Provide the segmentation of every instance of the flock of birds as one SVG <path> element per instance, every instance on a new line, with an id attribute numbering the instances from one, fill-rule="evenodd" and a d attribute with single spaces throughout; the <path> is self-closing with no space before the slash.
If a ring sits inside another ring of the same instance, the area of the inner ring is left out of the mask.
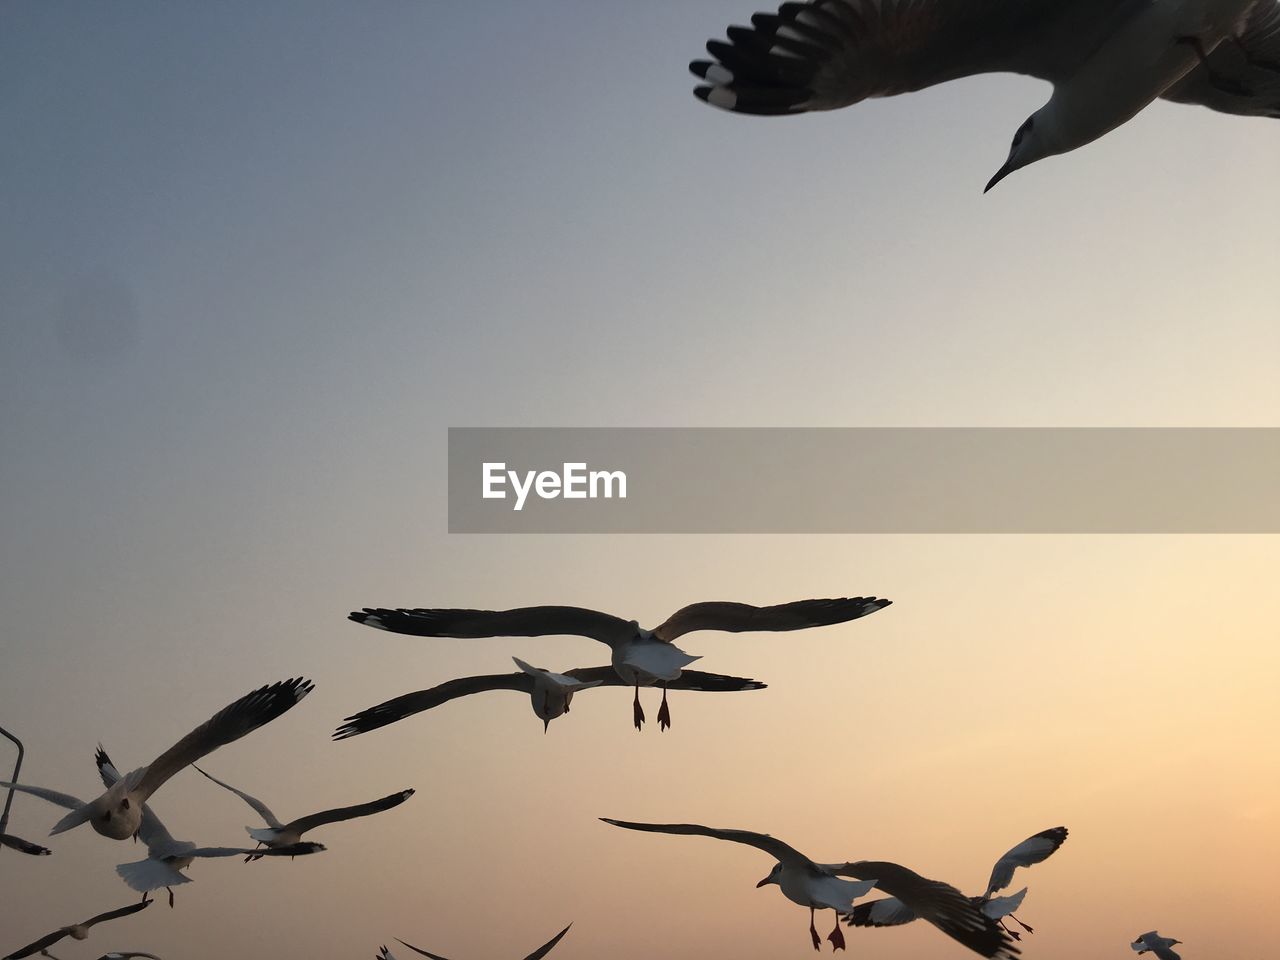
<path id="1" fill-rule="evenodd" d="M 1280 118 L 1280 4 L 1271 0 L 807 0 L 752 16 L 750 26 L 730 26 L 725 40 L 708 41 L 709 58 L 691 62 L 698 97 L 716 107 L 743 114 L 780 115 L 829 110 L 987 72 L 1023 73 L 1052 82 L 1053 94 L 1016 132 L 1007 159 L 987 185 L 988 190 L 1010 173 L 1041 159 L 1074 150 L 1112 131 L 1161 98 L 1240 115 Z M 355 737 L 470 694 L 499 690 L 523 692 L 544 725 L 569 712 L 574 694 L 602 685 L 633 687 L 633 724 L 640 730 L 646 718 L 638 693 L 643 685 L 662 689 L 658 726 L 671 726 L 668 691 L 737 692 L 764 688 L 759 681 L 687 669 L 696 660 L 673 642 L 691 631 L 788 631 L 848 622 L 884 608 L 889 600 L 858 598 L 802 601 L 764 608 L 735 603 L 699 603 L 683 608 L 652 630 L 603 612 L 571 607 L 535 607 L 504 611 L 368 608 L 350 615 L 357 623 L 398 633 L 434 637 L 581 635 L 609 646 L 610 664 L 555 673 L 516 659 L 513 673 L 461 678 L 395 698 L 347 717 L 333 738 Z M 84 940 L 94 926 L 140 912 L 150 905 L 152 894 L 190 882 L 184 871 L 198 858 L 310 856 L 326 848 L 302 837 L 318 827 L 390 811 L 410 799 L 413 789 L 283 822 L 263 802 L 197 767 L 211 782 L 239 797 L 262 818 L 263 826 L 246 828 L 255 847 L 212 847 L 173 838 L 149 805 L 154 795 L 177 773 L 287 712 L 311 691 L 312 683 L 300 678 L 266 685 L 233 702 L 147 765 L 122 775 L 100 745 L 95 760 L 105 791 L 90 802 L 53 790 L 8 781 L 0 785 L 67 809 L 51 836 L 87 823 L 104 838 L 143 840 L 147 857 L 116 867 L 124 882 L 143 895 L 141 901 L 61 928 L 7 954 L 5 960 L 42 955 L 63 938 Z M 776 861 L 759 886 L 777 884 L 786 898 L 810 910 L 812 945 L 821 948 L 813 914 L 820 909 L 834 910 L 838 920 L 826 939 L 838 950 L 846 945 L 840 926 L 895 926 L 921 919 L 983 956 L 1007 960 L 1017 955 L 1020 936 L 1005 919 L 1032 930 L 1015 916 L 1027 889 L 1003 896 L 1017 869 L 1042 862 L 1068 837 L 1064 826 L 1045 830 L 1017 844 L 997 861 L 985 892 L 974 897 L 890 862 L 818 863 L 767 834 L 689 824 L 651 824 L 608 819 L 604 822 L 634 831 L 703 836 L 754 846 Z M 1174 940 L 1152 931 L 1135 938 L 1132 949 L 1165 960 L 1179 960 Z M 0 845 L 29 855 L 49 854 L 48 848 L 0 832 Z M 525 959 L 537 960 L 551 951 L 568 932 L 567 927 Z M 152 957 L 150 953 L 116 952 L 101 960 Z M 408 950 L 436 960 L 444 958 L 401 941 Z M 855 904 L 875 888 L 887 896 Z M 384 945 L 379 957 L 394 960 Z"/>
<path id="2" fill-rule="evenodd" d="M 58 791 L 16 782 L 1 782 L 0 787 L 39 798 L 70 811 L 52 827 L 51 836 L 88 824 L 99 834 L 112 840 L 140 839 L 147 857 L 117 866 L 117 873 L 142 900 L 51 932 L 7 954 L 4 960 L 51 955 L 48 948 L 65 938 L 84 940 L 94 926 L 146 910 L 155 891 L 165 888 L 172 908 L 175 887 L 190 882 L 184 871 L 198 858 L 308 857 L 327 848 L 303 836 L 322 826 L 383 813 L 405 803 L 415 792 L 408 788 L 368 802 L 319 812 L 284 822 L 263 801 L 202 769 L 197 762 L 288 712 L 313 690 L 312 681 L 296 678 L 265 685 L 234 701 L 146 765 L 122 775 L 100 744 L 94 759 L 105 792 L 89 801 Z M 644 722 L 639 688 L 656 685 L 663 691 L 658 724 L 669 727 L 668 690 L 740 691 L 764 688 L 758 681 L 687 670 L 699 658 L 676 647 L 675 639 L 699 630 L 784 632 L 846 623 L 886 608 L 891 601 L 873 597 L 804 600 L 766 607 L 726 602 L 704 602 L 685 606 L 652 630 L 609 614 L 578 607 L 542 606 L 501 611 L 366 608 L 348 617 L 366 626 L 415 636 L 462 638 L 576 635 L 600 641 L 610 647 L 610 665 L 555 673 L 517 660 L 517 673 L 465 678 L 401 696 L 347 718 L 333 736 L 341 740 L 393 723 L 465 695 L 494 689 L 526 692 L 546 731 L 551 720 L 567 713 L 576 691 L 606 685 L 633 687 L 633 722 L 638 731 Z M 985 958 L 1012 960 L 1019 954 L 1018 940 L 1033 929 L 1016 916 L 1028 890 L 1005 895 L 1017 870 L 1045 861 L 1063 845 L 1069 833 L 1064 826 L 1044 830 L 1015 845 L 996 861 L 984 892 L 973 896 L 893 862 L 879 861 L 820 863 L 768 834 L 690 824 L 654 824 L 602 818 L 604 823 L 639 832 L 708 837 L 755 847 L 773 859 L 773 868 L 756 886 L 776 884 L 787 899 L 809 910 L 812 947 L 822 949 L 815 918 L 817 910 L 833 910 L 837 920 L 826 938 L 837 951 L 847 946 L 840 922 L 852 927 L 891 927 L 921 919 Z M 172 837 L 151 807 L 155 794 L 187 766 L 240 799 L 261 818 L 263 826 L 245 827 L 255 847 L 205 846 Z M 1171 948 L 1176 942 L 1152 932 L 1133 941 L 1134 950 L 1153 953 L 1160 960 L 1180 960 Z M 29 854 L 49 854 L 48 848 L 5 834 L 5 845 Z M 537 960 L 551 951 L 570 930 L 567 926 L 525 959 Z M 435 960 L 446 959 L 401 940 L 406 949 Z M 102 960 L 153 955 L 126 951 L 106 954 Z M 885 896 L 857 903 L 875 889 Z M 383 945 L 380 960 L 395 960 Z"/>

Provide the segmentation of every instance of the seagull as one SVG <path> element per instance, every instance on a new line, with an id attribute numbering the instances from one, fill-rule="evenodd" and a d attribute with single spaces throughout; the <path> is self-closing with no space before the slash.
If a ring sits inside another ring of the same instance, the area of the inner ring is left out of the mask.
<path id="1" fill-rule="evenodd" d="M 433 688 L 404 695 L 348 717 L 332 736 L 337 741 L 379 728 L 463 696 L 494 690 L 512 690 L 529 694 L 534 713 L 544 722 L 544 733 L 552 720 L 569 712 L 574 694 L 580 690 L 600 686 L 621 686 L 625 683 L 612 667 L 576 668 L 560 674 L 534 667 L 519 659 L 512 657 L 520 671 L 508 674 L 469 677 L 452 680 Z M 766 684 L 753 680 L 684 669 L 679 677 L 667 684 L 668 690 L 737 691 L 763 689 Z M 660 724 L 665 730 L 669 722 Z"/>
<path id="2" fill-rule="evenodd" d="M 776 883 L 788 899 L 810 909 L 811 921 L 809 930 L 815 951 L 821 947 L 814 919 L 815 910 L 830 908 L 837 913 L 837 923 L 827 938 L 835 951 L 846 948 L 838 917 L 854 910 L 852 902 L 876 887 L 910 906 L 918 915 L 964 945 L 986 957 L 1010 960 L 1020 952 L 1006 933 L 976 908 L 969 898 L 947 884 L 929 880 L 900 865 L 887 862 L 863 861 L 838 864 L 818 864 L 773 836 L 748 831 L 720 829 L 692 824 L 647 824 L 602 818 L 603 822 L 628 829 L 682 835 L 706 836 L 753 846 L 778 860 L 769 875 L 756 884 L 757 888 Z"/>
<path id="3" fill-rule="evenodd" d="M 1147 952 L 1151 952 L 1160 960 L 1180 960 L 1180 955 L 1171 949 L 1173 945 L 1182 944 L 1180 940 L 1160 936 L 1155 930 L 1140 935 L 1136 940 L 1131 943 L 1131 948 L 1140 955 Z"/>
<path id="4" fill-rule="evenodd" d="M 251 849 L 224 847 L 200 847 L 189 841 L 175 840 L 149 806 L 144 802 L 139 834 L 149 853 L 144 860 L 118 865 L 115 870 L 131 888 L 146 895 L 162 887 L 167 890 L 170 908 L 174 906 L 173 886 L 192 881 L 182 872 L 197 858 L 217 858 L 243 855 L 248 859 L 262 855 Z M 122 777 L 100 744 L 95 759 L 104 785 L 109 789 Z M 289 844 L 280 844 L 270 854 L 294 857 L 324 851 L 324 845 L 300 842 L 296 839 Z"/>
<path id="5" fill-rule="evenodd" d="M 562 930 L 546 943 L 524 958 L 524 960 L 540 960 L 550 952 L 566 934 L 572 925 L 571 923 Z M 419 948 L 402 940 L 398 941 L 414 952 L 434 960 L 446 960 L 448 959 Z M 384 945 L 382 949 L 382 960 L 395 960 Z"/>
<path id="6" fill-rule="evenodd" d="M 626 685 L 634 686 L 633 717 L 637 731 L 646 719 L 639 700 L 639 687 L 660 684 L 665 688 L 657 720 L 664 729 L 671 724 L 665 686 L 679 677 L 683 669 L 701 657 L 689 655 L 672 643 L 678 637 L 697 630 L 743 631 L 788 631 L 847 622 L 888 606 L 892 601 L 870 597 L 851 598 L 806 600 L 766 607 L 730 602 L 700 602 L 682 608 L 653 630 L 645 630 L 637 624 L 603 612 L 570 606 L 539 606 L 500 611 L 457 609 L 406 609 L 366 608 L 348 615 L 355 622 L 392 632 L 420 636 L 467 638 L 513 636 L 577 635 L 597 640 L 611 647 L 613 668 Z"/>
<path id="7" fill-rule="evenodd" d="M 1003 918 L 1010 917 L 1028 932 L 1035 932 L 1013 914 L 1021 905 L 1027 892 L 1026 888 L 1009 896 L 994 898 L 993 894 L 1010 886 L 1017 867 L 1027 867 L 1044 861 L 1058 849 L 1069 835 L 1066 827 L 1056 827 L 1038 833 L 1014 846 L 995 863 L 985 894 L 970 899 L 983 913 L 1006 929 Z M 900 900 L 891 897 L 859 904 L 849 915 L 848 921 L 851 926 L 879 927 L 900 925 L 916 920 L 916 913 Z M 1022 938 L 1018 932 L 1008 931 L 1015 940 Z"/>
<path id="8" fill-rule="evenodd" d="M 97 924 L 139 912 L 151 904 L 145 897 L 143 901 L 97 915 L 83 922 L 63 927 L 6 956 L 3 960 L 18 960 L 41 953 L 48 947 L 69 936 L 77 940 L 85 940 L 91 928 Z"/>
<path id="9" fill-rule="evenodd" d="M 54 826 L 49 835 L 58 834 L 87 822 L 101 835 L 119 840 L 135 836 L 141 824 L 143 803 L 167 780 L 185 767 L 221 746 L 231 743 L 286 712 L 314 688 L 310 681 L 298 677 L 262 687 L 235 701 L 190 733 L 150 764 L 128 774 L 95 800 L 87 803 L 76 800 L 71 812 Z M 69 795 L 2 782 L 0 786 L 23 791 L 66 806 Z"/>
<path id="10" fill-rule="evenodd" d="M 1084 146 L 1123 124 L 1160 97 L 1232 114 L 1280 118 L 1280 13 L 1275 0 L 847 0 L 810 0 L 784 3 L 776 13 L 755 13 L 749 26 L 730 26 L 725 40 L 710 40 L 706 46 L 712 58 L 692 61 L 689 69 L 703 81 L 693 92 L 707 103 L 738 114 L 779 115 L 837 109 L 874 97 L 888 97 L 979 73 L 1008 72 L 1033 76 L 1053 83 L 1052 97 L 1017 129 L 1007 160 L 987 184 L 987 191 L 1015 169 Z"/>
<path id="11" fill-rule="evenodd" d="M 275 815 L 262 801 L 214 777 L 193 763 L 196 770 L 213 782 L 238 796 L 262 817 L 266 825 L 262 828 L 245 827 L 247 832 L 255 841 L 269 849 L 289 848 L 298 844 L 303 834 L 318 827 L 333 823 L 369 816 L 398 806 L 414 795 L 415 789 L 409 788 L 367 803 L 324 811 L 283 823 Z M 246 860 L 254 859 L 263 854 L 251 852 Z"/>
<path id="12" fill-rule="evenodd" d="M 97 960 L 132 960 L 132 958 L 147 958 L 147 960 L 162 960 L 154 954 L 143 952 L 127 952 L 113 952 L 104 955 Z"/>

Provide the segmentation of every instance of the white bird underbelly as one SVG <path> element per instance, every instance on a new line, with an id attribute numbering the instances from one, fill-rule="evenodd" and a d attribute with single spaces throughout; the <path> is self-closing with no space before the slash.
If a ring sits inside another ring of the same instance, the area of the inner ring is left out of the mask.
<path id="1" fill-rule="evenodd" d="M 1064 151 L 1097 139 L 1128 121 L 1200 64 L 1201 53 L 1208 54 L 1236 31 L 1258 0 L 1148 0 L 1146 7 L 1126 20 L 1073 76 L 1054 90 L 1052 120 Z"/>

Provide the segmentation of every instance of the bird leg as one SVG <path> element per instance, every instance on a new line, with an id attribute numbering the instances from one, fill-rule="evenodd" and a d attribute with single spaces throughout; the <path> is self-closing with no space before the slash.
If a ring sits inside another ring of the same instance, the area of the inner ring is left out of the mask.
<path id="1" fill-rule="evenodd" d="M 815 908 L 811 908 L 811 921 L 809 931 L 811 935 L 813 946 L 815 950 L 820 951 L 820 945 L 821 941 L 817 931 L 814 917 L 815 915 Z"/>
<path id="2" fill-rule="evenodd" d="M 670 714 L 667 699 L 667 687 L 664 685 L 661 705 L 657 717 L 660 726 L 660 730 L 664 731 L 671 726 Z"/>
<path id="3" fill-rule="evenodd" d="M 1204 47 L 1203 41 L 1199 37 L 1193 36 L 1183 36 L 1177 38 L 1177 43 L 1191 46 L 1195 52 L 1201 67 L 1205 69 L 1210 84 L 1216 89 L 1228 94 L 1249 97 L 1254 96 L 1254 92 L 1234 79 L 1228 78 L 1216 73 L 1209 64 L 1209 56 Z"/>
<path id="4" fill-rule="evenodd" d="M 174 894 L 171 888 L 166 886 L 166 888 L 168 895 L 168 900 L 171 910 L 174 906 L 175 899 Z"/>
<path id="5" fill-rule="evenodd" d="M 1013 914 L 1007 915 L 1016 922 L 1027 932 L 1034 933 L 1034 929 L 1022 921 Z"/>
<path id="6" fill-rule="evenodd" d="M 633 721 L 637 732 L 641 730 L 645 719 L 645 715 L 639 700 L 639 685 L 635 685 L 635 696 L 633 702 Z"/>
<path id="7" fill-rule="evenodd" d="M 833 944 L 833 951 L 846 949 L 845 939 L 840 927 L 840 916 L 837 911 L 835 919 L 835 926 L 827 938 Z"/>
<path id="8" fill-rule="evenodd" d="M 246 856 L 242 862 L 249 862 L 254 861 L 262 857 L 251 854 Z M 254 849 L 259 849 L 263 845 L 262 841 L 258 841 Z"/>
<path id="9" fill-rule="evenodd" d="M 1014 940 L 1020 941 L 1021 937 L 1021 934 L 1009 928 L 1002 918 L 996 920 L 1002 930 L 1009 934 Z"/>

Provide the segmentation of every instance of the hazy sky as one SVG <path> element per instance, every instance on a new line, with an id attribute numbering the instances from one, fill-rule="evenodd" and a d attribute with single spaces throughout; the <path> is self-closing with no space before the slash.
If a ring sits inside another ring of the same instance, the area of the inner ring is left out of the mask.
<path id="1" fill-rule="evenodd" d="M 208 768 L 290 816 L 418 788 L 395 812 L 316 833 L 330 851 L 307 860 L 197 863 L 172 912 L 163 904 L 55 952 L 71 960 L 127 947 L 167 958 L 366 956 L 395 936 L 456 958 L 521 957 L 574 920 L 554 958 L 808 957 L 805 911 L 754 885 L 771 866 L 759 852 L 701 839 L 627 834 L 594 818 L 700 822 L 773 832 L 821 860 L 889 858 L 978 893 L 996 856 L 1026 835 L 1063 823 L 1073 832 L 1062 852 L 1029 874 L 1027 958 L 1126 957 L 1132 936 L 1154 927 L 1185 941 L 1184 959 L 1256 960 L 1277 936 L 1270 867 L 1280 852 L 1280 763 L 1276 759 L 1280 537 L 447 537 L 444 431 L 459 425 L 1280 425 L 1280 274 L 1275 265 L 1280 125 L 1161 103 L 1088 149 L 1038 164 L 981 193 L 1047 86 L 1025 78 L 985 77 L 831 114 L 768 121 L 716 113 L 692 98 L 686 61 L 755 8 L 749 0 L 630 3 L 9 3 L 0 6 L 0 595 L 6 621 L 0 668 L 0 722 L 27 740 L 24 780 L 91 796 L 99 740 L 124 769 L 145 763 L 212 712 L 261 683 L 305 673 L 318 690 L 283 719 L 209 758 Z M 519 695 L 476 696 L 345 743 L 327 737 L 348 713 L 455 676 L 507 671 L 512 654 L 556 670 L 605 663 L 605 649 L 584 639 L 429 641 L 378 633 L 343 619 L 360 605 L 510 606 L 560 602 L 599 607 L 652 625 L 692 600 L 779 601 L 851 594 L 888 595 L 896 605 L 866 621 L 793 636 L 696 634 L 684 644 L 710 670 L 765 679 L 765 692 L 672 696 L 673 730 L 633 732 L 627 691 L 584 693 L 547 734 Z M 0 853 L 0 948 L 135 899 L 111 868 L 143 853 L 82 829 L 56 838 L 46 860 Z M 166 785 L 153 806 L 177 837 L 239 844 L 251 812 L 190 771 Z M 968 955 L 929 927 L 850 932 L 849 955 L 898 960 Z M 24 797 L 9 829 L 38 840 L 61 814 Z"/>

